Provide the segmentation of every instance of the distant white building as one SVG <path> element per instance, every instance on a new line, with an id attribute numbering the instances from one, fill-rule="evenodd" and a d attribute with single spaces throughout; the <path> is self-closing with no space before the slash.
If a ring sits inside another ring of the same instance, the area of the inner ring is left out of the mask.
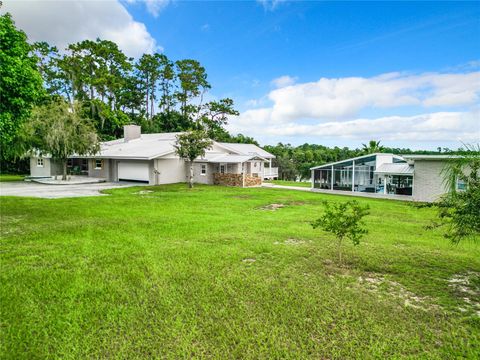
<path id="1" fill-rule="evenodd" d="M 153 185 L 185 182 L 189 171 L 187 163 L 176 155 L 174 147 L 178 133 L 141 134 L 140 127 L 135 125 L 124 126 L 124 138 L 102 143 L 100 152 L 93 156 L 74 156 L 69 159 L 69 172 L 97 178 L 102 178 L 108 181 L 134 181 L 146 183 Z M 254 144 L 238 144 L 214 142 L 203 158 L 197 158 L 194 163 L 194 182 L 199 183 L 238 186 L 256 186 L 261 185 L 264 178 L 272 177 L 272 174 L 278 174 L 278 169 L 267 165 L 271 165 L 271 160 L 276 157 Z M 48 177 L 61 174 L 61 167 L 48 156 L 32 156 L 30 160 L 31 177 Z"/>
<path id="2" fill-rule="evenodd" d="M 441 172 L 451 155 L 406 155 L 402 156 L 382 153 L 375 153 L 322 165 L 311 168 L 312 174 L 312 189 L 318 189 L 381 194 L 386 195 L 400 195 L 408 197 L 416 201 L 433 202 L 447 192 Z M 462 184 L 457 184 L 460 189 Z"/>

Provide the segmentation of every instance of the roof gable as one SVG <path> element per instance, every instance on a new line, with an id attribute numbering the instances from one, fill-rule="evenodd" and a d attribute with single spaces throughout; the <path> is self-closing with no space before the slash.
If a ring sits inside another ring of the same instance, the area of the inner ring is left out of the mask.
<path id="1" fill-rule="evenodd" d="M 258 155 L 263 158 L 268 159 L 275 158 L 275 156 L 256 145 L 252 144 L 230 143 L 218 143 L 218 144 L 239 154 L 244 155 Z"/>

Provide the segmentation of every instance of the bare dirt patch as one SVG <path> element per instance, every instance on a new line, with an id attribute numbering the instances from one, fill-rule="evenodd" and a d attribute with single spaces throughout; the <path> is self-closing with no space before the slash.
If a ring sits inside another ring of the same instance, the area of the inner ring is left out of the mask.
<path id="1" fill-rule="evenodd" d="M 281 208 L 283 208 L 287 205 L 280 203 L 274 203 L 272 204 L 266 205 L 259 208 L 260 210 L 275 211 Z"/>
<path id="2" fill-rule="evenodd" d="M 450 289 L 454 292 L 456 296 L 460 298 L 463 302 L 462 306 L 458 306 L 458 310 L 464 313 L 472 313 L 479 317 L 480 317 L 480 273 L 478 272 L 471 271 L 467 272 L 453 275 L 448 281 L 448 285 Z"/>
<path id="3" fill-rule="evenodd" d="M 389 297 L 393 297 L 403 301 L 405 307 L 411 307 L 425 311 L 429 311 L 439 309 L 438 305 L 434 303 L 434 299 L 427 296 L 420 296 L 406 289 L 404 286 L 397 282 L 386 279 L 384 276 L 374 273 L 370 273 L 366 275 L 358 277 L 358 282 L 360 286 L 370 292 L 379 294 L 381 296 L 386 295 Z"/>
<path id="4" fill-rule="evenodd" d="M 133 193 L 135 194 L 142 195 L 153 193 L 155 191 L 149 190 L 142 190 L 137 192 Z"/>
<path id="5" fill-rule="evenodd" d="M 273 243 L 276 245 L 281 245 L 296 246 L 303 245 L 307 243 L 307 241 L 299 239 L 293 238 L 289 238 L 283 242 L 279 242 L 277 241 Z"/>

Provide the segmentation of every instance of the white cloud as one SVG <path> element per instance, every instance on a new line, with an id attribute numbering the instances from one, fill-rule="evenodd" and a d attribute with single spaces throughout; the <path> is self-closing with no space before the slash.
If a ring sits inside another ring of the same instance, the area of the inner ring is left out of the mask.
<path id="1" fill-rule="evenodd" d="M 287 136 L 299 138 L 314 136 L 320 139 L 356 139 L 367 140 L 372 138 L 401 141 L 419 140 L 458 141 L 480 141 L 480 116 L 478 108 L 480 93 L 480 72 L 469 72 L 465 73 L 427 73 L 419 74 L 389 73 L 369 78 L 358 77 L 338 78 L 323 78 L 315 82 L 288 85 L 288 78 L 278 82 L 279 86 L 286 85 L 273 90 L 257 101 L 253 98 L 246 104 L 248 108 L 237 117 L 232 117 L 229 129 L 235 133 L 239 132 L 253 136 L 266 136 L 277 139 Z M 409 116 L 397 115 L 407 111 L 418 115 Z M 374 115 L 367 118 L 361 116 L 362 111 Z"/>
<path id="2" fill-rule="evenodd" d="M 275 10 L 280 3 L 286 2 L 286 0 L 257 0 L 257 3 L 261 4 L 265 10 L 270 11 L 271 11 Z"/>
<path id="3" fill-rule="evenodd" d="M 288 75 L 284 75 L 274 79 L 271 82 L 271 84 L 277 88 L 281 88 L 293 85 L 296 82 L 297 78 L 298 77 L 292 77 Z"/>
<path id="4" fill-rule="evenodd" d="M 444 74 L 434 73 L 430 74 L 408 75 L 397 73 L 390 73 L 368 78 L 357 77 L 339 78 L 322 78 L 316 82 L 297 84 L 273 90 L 268 95 L 269 99 L 273 102 L 271 116 L 277 122 L 286 122 L 301 118 L 326 119 L 347 119 L 354 116 L 364 109 L 371 108 L 393 108 L 407 106 L 431 107 L 436 106 L 460 106 L 477 103 L 480 95 L 480 71 L 461 74 L 454 73 Z"/>
<path id="5" fill-rule="evenodd" d="M 130 4 L 140 3 L 144 4 L 148 12 L 155 17 L 159 17 L 158 16 L 163 9 L 167 6 L 168 6 L 171 1 L 169 0 L 126 0 L 124 1 Z"/>
<path id="6" fill-rule="evenodd" d="M 155 17 L 159 16 L 160 11 L 164 9 L 170 2 L 169 0 L 145 0 L 147 9 L 149 13 L 150 13 Z"/>
<path id="7" fill-rule="evenodd" d="M 366 140 L 374 138 L 384 141 L 394 141 L 398 142 L 413 141 L 449 141 L 478 142 L 480 138 L 480 115 L 478 110 L 467 112 L 443 112 L 429 113 L 411 116 L 388 116 L 371 119 L 363 118 L 340 122 L 331 121 L 322 123 L 310 124 L 293 123 L 277 124 L 269 122 L 271 114 L 271 109 L 263 108 L 264 109 L 249 110 L 231 121 L 230 130 L 236 133 L 253 134 L 260 134 L 277 138 L 288 136 L 293 137 L 315 137 L 320 140 L 333 139 L 353 139 Z"/>
<path id="8" fill-rule="evenodd" d="M 5 2 L 2 11 L 11 13 L 18 27 L 26 32 L 30 41 L 46 41 L 62 50 L 66 48 L 68 44 L 87 39 L 94 39 L 99 38 L 116 42 L 123 51 L 129 56 L 137 57 L 144 53 L 150 53 L 159 49 L 154 38 L 150 34 L 143 23 L 136 21 L 119 1 L 115 0 L 93 1 L 60 1 L 56 0 L 48 1 L 32 0 L 28 1 L 19 1 Z M 160 8 L 158 4 L 151 4 L 153 10 Z"/>

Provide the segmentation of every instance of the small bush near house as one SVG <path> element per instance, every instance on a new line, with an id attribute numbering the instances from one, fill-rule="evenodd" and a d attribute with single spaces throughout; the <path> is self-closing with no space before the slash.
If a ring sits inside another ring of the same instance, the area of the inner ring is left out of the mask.
<path id="1" fill-rule="evenodd" d="M 348 202 L 338 203 L 331 205 L 327 202 L 324 202 L 325 206 L 325 211 L 323 215 L 312 224 L 313 228 L 320 228 L 325 231 L 334 234 L 337 240 L 337 247 L 339 262 L 342 263 L 342 243 L 344 239 L 348 239 L 352 241 L 354 245 L 358 245 L 361 238 L 369 232 L 364 226 L 362 220 L 364 216 L 368 215 L 369 206 L 361 206 L 357 201 L 353 200 Z"/>

